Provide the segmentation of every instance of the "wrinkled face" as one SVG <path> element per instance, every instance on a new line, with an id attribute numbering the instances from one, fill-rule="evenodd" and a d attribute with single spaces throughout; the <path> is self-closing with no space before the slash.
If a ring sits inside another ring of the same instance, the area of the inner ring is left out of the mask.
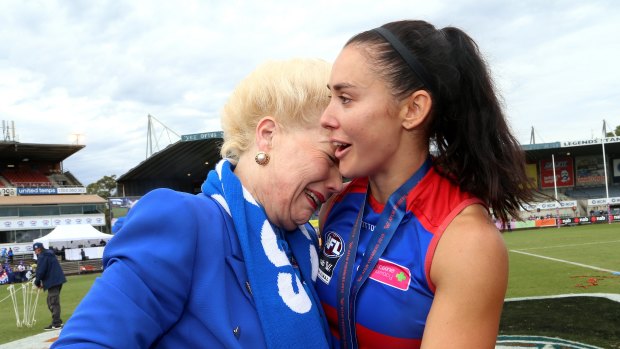
<path id="1" fill-rule="evenodd" d="M 270 188 L 262 203 L 271 222 L 278 226 L 287 230 L 293 230 L 299 225 L 305 224 L 317 209 L 323 203 L 333 194 L 340 191 L 342 187 L 342 179 L 338 170 L 337 161 L 334 156 L 334 147 L 328 138 L 328 133 L 318 125 L 311 129 L 280 132 L 273 138 L 273 147 L 270 155 L 271 159 L 268 165 L 271 169 Z"/>
<path id="2" fill-rule="evenodd" d="M 340 172 L 343 176 L 351 178 L 371 176 L 388 168 L 393 160 L 399 145 L 403 130 L 397 114 L 398 103 L 392 96 L 388 87 L 380 77 L 370 69 L 368 58 L 358 46 L 350 45 L 345 47 L 335 61 L 328 86 L 332 94 L 330 102 L 321 118 L 321 126 L 330 130 L 330 139 L 337 147 L 335 155 L 339 161 Z"/>

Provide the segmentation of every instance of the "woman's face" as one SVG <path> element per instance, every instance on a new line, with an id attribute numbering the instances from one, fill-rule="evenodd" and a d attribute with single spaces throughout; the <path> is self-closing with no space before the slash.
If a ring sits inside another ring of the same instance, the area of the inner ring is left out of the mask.
<path id="1" fill-rule="evenodd" d="M 395 155 L 399 148 L 400 140 L 403 134 L 403 129 L 398 114 L 398 103 L 391 94 L 386 84 L 370 67 L 368 58 L 358 46 L 348 45 L 342 51 L 335 61 L 328 86 L 332 94 L 330 102 L 321 118 L 321 126 L 330 130 L 330 140 L 337 146 L 335 155 L 339 161 L 340 172 L 345 177 L 352 178 L 370 176 L 386 171 L 398 159 Z"/>
<path id="2" fill-rule="evenodd" d="M 317 209 L 323 203 L 333 194 L 340 191 L 342 187 L 342 178 L 338 170 L 337 161 L 334 155 L 335 148 L 328 138 L 328 132 L 317 125 L 313 129 L 293 130 L 277 133 L 273 140 L 273 146 L 270 156 L 271 177 L 269 181 L 269 191 L 262 203 L 271 222 L 278 226 L 287 230 L 293 230 L 299 225 L 305 224 Z"/>

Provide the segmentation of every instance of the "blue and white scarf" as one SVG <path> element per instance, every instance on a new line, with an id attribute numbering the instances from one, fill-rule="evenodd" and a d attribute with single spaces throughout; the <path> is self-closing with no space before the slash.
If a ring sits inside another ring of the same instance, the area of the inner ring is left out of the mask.
<path id="1" fill-rule="evenodd" d="M 328 348 L 329 333 L 317 295 L 313 287 L 301 282 L 304 280 L 309 283 L 316 280 L 318 265 L 318 257 L 310 235 L 303 225 L 291 232 L 285 232 L 286 240 L 276 232 L 268 220 L 263 209 L 243 186 L 232 170 L 232 164 L 225 159 L 217 163 L 215 171 L 211 171 L 202 186 L 203 193 L 217 201 L 228 213 L 232 218 L 242 251 L 253 296 L 268 348 Z M 286 252 L 288 245 L 298 264 L 302 280 L 289 261 Z"/>

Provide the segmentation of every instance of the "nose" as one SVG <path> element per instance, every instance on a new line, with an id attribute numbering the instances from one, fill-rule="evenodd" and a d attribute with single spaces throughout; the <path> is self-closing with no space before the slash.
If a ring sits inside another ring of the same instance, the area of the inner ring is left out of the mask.
<path id="1" fill-rule="evenodd" d="M 337 166 L 333 166 L 330 170 L 329 176 L 326 182 L 326 186 L 330 195 L 338 193 L 342 190 L 343 186 L 343 182 L 342 177 Z"/>
<path id="2" fill-rule="evenodd" d="M 320 118 L 320 123 L 321 127 L 328 129 L 333 129 L 337 127 L 337 124 L 336 119 L 334 116 L 334 109 L 333 104 L 334 106 L 333 99 L 331 99 L 328 105 L 323 112 Z"/>

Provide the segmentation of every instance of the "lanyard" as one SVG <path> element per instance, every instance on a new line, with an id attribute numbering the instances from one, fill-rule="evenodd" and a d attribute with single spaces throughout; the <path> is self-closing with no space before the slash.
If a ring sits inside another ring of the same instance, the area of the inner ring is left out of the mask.
<path id="1" fill-rule="evenodd" d="M 356 271 L 354 267 L 359 240 L 364 209 L 366 202 L 367 190 L 351 233 L 344 257 L 342 271 L 338 288 L 338 321 L 342 349 L 352 349 L 357 348 L 357 341 L 355 323 L 355 306 L 357 294 L 360 289 L 369 276 L 388 245 L 406 212 L 406 199 L 409 193 L 427 172 L 430 167 L 431 162 L 429 157 L 424 163 L 407 181 L 390 196 L 386 205 L 378 220 L 376 227 L 377 231 L 372 235 L 360 264 Z"/>

